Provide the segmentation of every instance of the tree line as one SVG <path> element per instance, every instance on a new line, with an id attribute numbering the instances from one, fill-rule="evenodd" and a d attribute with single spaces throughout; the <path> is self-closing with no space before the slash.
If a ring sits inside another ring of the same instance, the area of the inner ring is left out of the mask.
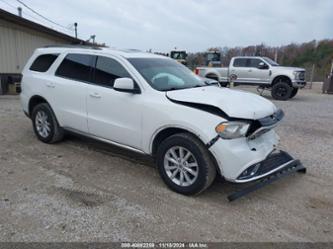
<path id="1" fill-rule="evenodd" d="M 311 80 L 312 72 L 314 81 L 323 81 L 330 72 L 332 66 L 333 56 L 333 39 L 325 39 L 327 40 L 315 41 L 316 40 L 300 44 L 293 43 L 288 45 L 276 47 L 268 46 L 263 44 L 244 47 L 236 47 L 232 48 L 228 47 L 219 47 L 209 48 L 208 51 L 215 51 L 217 50 L 221 52 L 221 60 L 222 66 L 228 66 L 232 57 L 237 56 L 265 56 L 277 61 L 280 65 L 287 66 L 302 67 L 307 70 L 307 80 Z M 193 69 L 197 66 L 204 65 L 206 61 L 205 57 L 205 53 L 200 52 L 198 53 L 190 53 L 188 56 L 188 66 Z"/>

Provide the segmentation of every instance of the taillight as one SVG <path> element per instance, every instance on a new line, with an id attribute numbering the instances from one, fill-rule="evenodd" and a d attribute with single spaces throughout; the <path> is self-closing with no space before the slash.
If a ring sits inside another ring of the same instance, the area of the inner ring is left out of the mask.
<path id="1" fill-rule="evenodd" d="M 200 70 L 197 68 L 195 70 L 195 74 L 198 75 L 199 75 Z"/>

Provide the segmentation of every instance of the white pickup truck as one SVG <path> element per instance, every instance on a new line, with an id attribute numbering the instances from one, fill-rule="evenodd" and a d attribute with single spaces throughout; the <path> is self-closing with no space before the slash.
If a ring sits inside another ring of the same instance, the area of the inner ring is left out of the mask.
<path id="1" fill-rule="evenodd" d="M 281 66 L 269 58 L 265 57 L 234 57 L 231 59 L 229 67 L 225 68 L 217 67 L 199 67 L 195 69 L 196 74 L 202 77 L 213 79 L 219 81 L 222 86 L 226 86 L 232 82 L 236 85 L 251 85 L 258 86 L 262 89 L 270 89 L 272 93 L 272 98 L 279 100 L 287 100 L 296 96 L 299 88 L 304 88 L 306 84 L 305 77 L 305 69 L 301 68 L 287 67 Z"/>

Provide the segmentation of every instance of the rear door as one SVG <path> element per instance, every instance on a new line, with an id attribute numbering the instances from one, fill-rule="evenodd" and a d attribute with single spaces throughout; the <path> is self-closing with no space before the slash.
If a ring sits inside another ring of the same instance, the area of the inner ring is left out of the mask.
<path id="1" fill-rule="evenodd" d="M 130 74 L 119 61 L 113 58 L 101 56 L 98 56 L 95 64 L 94 83 L 88 86 L 87 101 L 88 125 L 90 134 L 102 138 L 124 145 L 139 149 L 141 148 L 141 135 L 142 129 L 141 125 L 142 115 L 142 95 L 129 93 L 120 92 L 113 89 L 114 81 L 118 78 L 122 78 L 127 77 L 132 78 Z"/>
<path id="2" fill-rule="evenodd" d="M 61 125 L 67 128 L 82 132 L 88 132 L 86 99 L 88 86 L 92 79 L 92 68 L 95 57 L 94 55 L 74 53 L 63 55 L 63 59 L 58 68 L 56 69 L 54 79 L 47 86 L 50 90 L 50 94 L 49 98 L 51 98 L 53 103 L 52 106 Z"/>
<path id="3" fill-rule="evenodd" d="M 236 83 L 246 83 L 249 81 L 248 76 L 247 60 L 249 59 L 245 58 L 235 58 L 232 64 L 230 67 L 229 75 L 230 81 L 232 81 Z"/>

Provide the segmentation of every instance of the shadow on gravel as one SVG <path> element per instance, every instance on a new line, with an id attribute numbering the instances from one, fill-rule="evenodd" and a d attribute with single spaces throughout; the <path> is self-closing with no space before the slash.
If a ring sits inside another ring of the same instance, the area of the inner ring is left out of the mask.
<path id="1" fill-rule="evenodd" d="M 66 136 L 66 140 L 70 142 L 75 144 L 76 146 L 83 147 L 91 151 L 93 151 L 101 153 L 112 157 L 118 157 L 136 164 L 142 164 L 151 167 L 155 167 L 154 160 L 150 156 L 146 155 L 142 155 L 142 154 L 131 151 L 109 144 L 98 141 L 88 138 L 71 134 L 67 134 Z"/>
<path id="2" fill-rule="evenodd" d="M 143 166 L 147 166 L 155 170 L 156 167 L 153 159 L 149 156 L 140 154 L 105 143 L 97 141 L 92 139 L 79 136 L 72 134 L 68 134 L 66 137 L 67 142 L 73 143 L 77 146 L 92 151 L 104 154 L 107 156 L 116 157 L 123 159 L 135 164 L 139 164 Z M 227 202 L 227 196 L 248 186 L 252 183 L 246 184 L 236 184 L 225 181 L 221 176 L 217 176 L 214 182 L 210 188 L 196 198 L 201 199 L 207 201 L 207 200 L 211 201 L 215 198 L 217 203 L 223 202 Z M 63 193 L 67 195 L 68 198 L 75 202 L 80 203 L 85 206 L 93 206 L 103 204 L 99 201 L 104 202 L 97 197 L 93 195 L 81 192 L 70 191 L 62 190 Z M 256 192 L 265 191 L 269 191 L 272 195 L 275 191 L 279 191 L 279 188 L 277 187 L 278 183 L 274 183 L 275 186 L 268 186 L 263 189 Z M 250 193 L 245 199 L 249 196 L 255 196 L 255 193 Z"/>

